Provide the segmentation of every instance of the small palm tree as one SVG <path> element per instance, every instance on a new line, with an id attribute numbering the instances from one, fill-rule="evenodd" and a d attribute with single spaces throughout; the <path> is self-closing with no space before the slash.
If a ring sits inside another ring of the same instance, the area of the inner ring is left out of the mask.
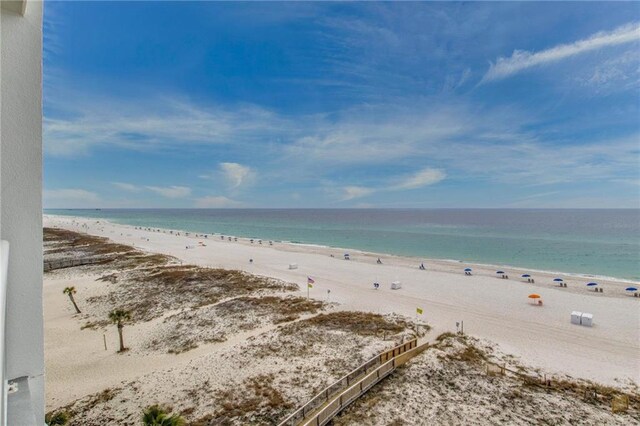
<path id="1" fill-rule="evenodd" d="M 63 291 L 63 293 L 68 295 L 76 311 L 76 313 L 80 314 L 81 312 L 76 303 L 74 297 L 74 293 L 75 295 L 76 291 L 75 287 L 71 286 L 72 287 L 66 287 Z"/>
<path id="2" fill-rule="evenodd" d="M 119 339 L 120 347 L 119 352 L 122 352 L 126 350 L 123 339 L 123 334 L 124 322 L 130 320 L 131 316 L 129 312 L 121 309 L 116 309 L 109 313 L 109 318 L 113 323 L 117 325 L 119 335 Z"/>
<path id="3" fill-rule="evenodd" d="M 153 405 L 144 410 L 142 418 L 143 424 L 146 426 L 183 426 L 185 423 L 184 419 L 180 416 L 176 414 L 172 415 L 167 414 L 166 411 L 157 405 Z"/>

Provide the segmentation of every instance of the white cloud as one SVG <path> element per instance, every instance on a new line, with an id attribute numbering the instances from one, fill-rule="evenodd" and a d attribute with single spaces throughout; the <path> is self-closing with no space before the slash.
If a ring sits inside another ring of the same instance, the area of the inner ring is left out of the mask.
<path id="1" fill-rule="evenodd" d="M 482 79 L 481 83 L 505 78 L 529 68 L 555 62 L 576 55 L 590 51 L 632 42 L 640 40 L 640 23 L 629 23 L 608 32 L 599 32 L 586 39 L 580 40 L 570 44 L 562 44 L 549 49 L 537 52 L 532 52 L 520 50 L 515 50 L 510 58 L 499 57 L 495 63 L 492 63 L 489 69 Z"/>
<path id="2" fill-rule="evenodd" d="M 406 189 L 415 189 L 434 184 L 446 179 L 446 173 L 442 170 L 430 168 L 426 168 L 407 178 L 398 184 L 392 187 L 391 189 L 405 190 Z"/>
<path id="3" fill-rule="evenodd" d="M 236 189 L 242 186 L 251 183 L 257 174 L 249 167 L 237 163 L 227 162 L 219 164 L 220 170 L 232 189 Z"/>
<path id="4" fill-rule="evenodd" d="M 187 187 L 181 186 L 158 187 L 154 186 L 146 186 L 146 188 L 158 194 L 168 198 L 183 198 L 189 196 L 191 193 L 191 189 Z"/>
<path id="5" fill-rule="evenodd" d="M 138 186 L 129 183 L 117 182 L 111 182 L 112 184 L 113 185 L 125 191 L 132 192 L 139 192 L 142 188 Z"/>
<path id="6" fill-rule="evenodd" d="M 376 190 L 369 188 L 358 186 L 347 186 L 342 189 L 342 201 L 346 201 L 354 199 L 359 198 L 372 194 Z"/>
<path id="7" fill-rule="evenodd" d="M 240 207 L 244 204 L 235 200 L 230 199 L 224 196 L 207 196 L 196 199 L 195 207 L 202 208 L 221 208 Z"/>

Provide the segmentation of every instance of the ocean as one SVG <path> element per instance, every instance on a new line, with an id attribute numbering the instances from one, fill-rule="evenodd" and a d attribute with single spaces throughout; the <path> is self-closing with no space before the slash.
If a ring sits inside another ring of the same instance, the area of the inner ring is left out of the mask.
<path id="1" fill-rule="evenodd" d="M 497 209 L 108 209 L 96 210 L 74 209 L 51 209 L 44 212 L 50 214 L 105 219 L 121 224 L 248 237 L 305 244 L 312 244 L 423 258 L 460 260 L 470 262 L 529 268 L 538 270 L 595 275 L 638 281 L 640 277 L 640 209 L 601 209 Z"/>

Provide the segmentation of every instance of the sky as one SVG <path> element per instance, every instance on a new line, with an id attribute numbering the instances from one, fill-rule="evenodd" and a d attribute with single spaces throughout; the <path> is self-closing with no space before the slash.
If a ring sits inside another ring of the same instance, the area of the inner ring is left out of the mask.
<path id="1" fill-rule="evenodd" d="M 62 2 L 45 2 L 43 62 L 44 208 L 393 208 L 485 207 L 514 208 L 640 208 L 640 3 L 352 3 Z"/>

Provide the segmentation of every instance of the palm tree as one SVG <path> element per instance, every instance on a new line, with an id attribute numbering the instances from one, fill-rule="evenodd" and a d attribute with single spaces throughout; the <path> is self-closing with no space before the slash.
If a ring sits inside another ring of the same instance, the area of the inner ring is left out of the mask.
<path id="1" fill-rule="evenodd" d="M 184 419 L 180 416 L 176 414 L 172 415 L 168 415 L 162 408 L 157 405 L 148 407 L 143 413 L 142 419 L 144 426 L 183 426 L 185 423 Z"/>
<path id="2" fill-rule="evenodd" d="M 63 291 L 63 293 L 68 295 L 76 311 L 76 313 L 80 314 L 81 312 L 76 303 L 74 297 L 74 293 L 75 295 L 76 291 L 75 287 L 71 286 L 72 287 L 66 287 Z"/>
<path id="3" fill-rule="evenodd" d="M 117 325 L 119 335 L 119 339 L 120 347 L 119 352 L 122 352 L 126 350 L 123 339 L 123 333 L 122 331 L 124 327 L 124 322 L 130 320 L 131 316 L 129 312 L 121 309 L 116 309 L 109 313 L 109 318 L 113 323 Z"/>

